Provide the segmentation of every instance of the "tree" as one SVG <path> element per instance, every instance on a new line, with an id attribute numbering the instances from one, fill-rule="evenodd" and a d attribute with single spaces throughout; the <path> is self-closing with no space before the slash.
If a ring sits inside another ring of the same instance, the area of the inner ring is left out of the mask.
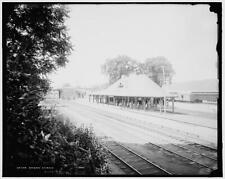
<path id="1" fill-rule="evenodd" d="M 163 67 L 164 69 L 165 75 L 165 79 L 166 83 L 171 83 L 173 75 L 175 74 L 171 63 L 164 57 L 159 57 L 149 58 L 143 63 L 139 63 L 127 56 L 118 56 L 118 57 L 111 59 L 107 60 L 105 64 L 102 67 L 102 72 L 107 75 L 109 76 L 109 83 L 111 84 L 118 80 L 123 76 L 121 75 L 128 75 L 131 73 L 141 74 L 145 74 L 155 82 L 162 87 L 163 83 Z"/>
<path id="2" fill-rule="evenodd" d="M 128 75 L 136 70 L 137 70 L 138 64 L 136 61 L 127 56 L 123 55 L 124 56 L 119 56 L 115 58 L 109 59 L 106 62 L 102 67 L 102 72 L 107 75 L 108 75 L 109 79 L 109 83 L 111 84 L 118 80 L 124 75 Z"/>
<path id="3" fill-rule="evenodd" d="M 47 74 L 61 66 L 65 65 L 67 61 L 67 56 L 69 55 L 72 48 L 64 23 L 67 16 L 68 18 L 68 11 L 64 6 L 56 4 L 25 4 L 3 3 L 3 31 L 4 35 L 3 44 L 4 49 L 3 58 L 5 66 L 5 72 L 4 74 L 5 84 L 4 88 L 8 88 L 5 92 L 5 116 L 3 120 L 4 130 L 4 164 L 4 171 L 14 171 L 15 167 L 28 162 L 35 163 L 39 161 L 37 154 L 41 151 L 35 150 L 33 148 L 40 138 L 40 134 L 43 129 L 41 124 L 42 112 L 38 105 L 49 88 L 49 82 L 47 78 Z"/>
<path id="4" fill-rule="evenodd" d="M 139 66 L 142 74 L 145 74 L 155 82 L 159 85 L 162 86 L 163 84 L 163 69 L 164 67 L 165 82 L 171 84 L 172 78 L 175 73 L 171 63 L 164 57 L 156 57 L 152 58 L 148 58 L 144 63 Z"/>

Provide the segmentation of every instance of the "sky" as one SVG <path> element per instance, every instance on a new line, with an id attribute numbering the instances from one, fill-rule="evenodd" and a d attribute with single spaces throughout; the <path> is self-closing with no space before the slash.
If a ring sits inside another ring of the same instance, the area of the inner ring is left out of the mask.
<path id="1" fill-rule="evenodd" d="M 176 73 L 171 82 L 176 82 L 217 78 L 217 54 L 216 50 L 217 36 L 217 15 L 209 10 L 209 5 L 166 5 L 161 4 L 155 5 L 151 4 L 147 5 L 136 4 L 124 5 L 84 5 L 72 4 L 67 5 L 70 11 L 66 24 L 71 41 L 74 49 L 68 58 L 69 62 L 66 66 L 49 75 L 53 87 L 60 87 L 67 83 L 73 86 L 90 87 L 88 86 L 99 85 L 108 81 L 108 77 L 101 73 L 101 65 L 105 63 L 106 59 L 117 57 L 119 55 L 126 55 L 134 59 L 139 62 L 144 62 L 146 58 L 161 56 L 166 57 L 172 65 Z"/>

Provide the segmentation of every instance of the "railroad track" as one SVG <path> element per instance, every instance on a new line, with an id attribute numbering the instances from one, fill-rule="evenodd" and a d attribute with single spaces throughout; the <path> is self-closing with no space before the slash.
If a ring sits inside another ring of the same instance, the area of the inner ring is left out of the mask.
<path id="1" fill-rule="evenodd" d="M 102 112 L 99 112 L 93 109 L 94 108 L 83 104 L 81 105 L 85 107 L 86 107 L 93 112 L 97 113 L 106 117 L 109 117 L 119 121 L 128 123 L 132 125 L 136 125 L 138 127 L 148 130 L 154 131 L 163 135 L 183 142 L 184 140 L 184 134 L 185 136 L 185 141 L 188 142 L 192 143 L 196 143 L 212 150 L 217 150 L 216 146 L 213 143 L 205 144 L 209 142 L 204 140 L 205 139 L 200 139 L 199 136 L 193 135 L 192 134 L 181 131 L 178 128 L 177 130 L 151 123 L 152 122 L 141 122 L 134 118 L 128 117 L 127 117 L 113 113 L 108 112 L 101 110 L 97 109 Z M 169 135 L 168 133 L 169 131 Z"/>
<path id="2" fill-rule="evenodd" d="M 177 145 L 173 144 L 173 145 L 180 148 L 191 152 L 196 153 L 207 158 L 212 160 L 217 161 L 217 154 L 216 156 L 217 150 L 214 150 L 210 148 L 203 146 L 199 144 L 194 143 L 192 144 L 185 144 L 187 145 L 175 144 Z"/>
<path id="3" fill-rule="evenodd" d="M 178 120 L 165 117 L 161 116 L 159 116 L 151 114 L 139 113 L 141 112 L 129 110 L 129 112 L 140 114 L 142 115 L 155 117 L 164 119 L 177 122 L 179 123 L 188 124 L 189 125 L 202 127 L 212 129 L 217 130 L 217 128 L 204 125 L 200 124 L 193 123 L 189 122 L 183 121 Z"/>
<path id="4" fill-rule="evenodd" d="M 111 155 L 115 157 L 119 162 L 117 161 L 113 161 L 128 175 L 148 175 L 161 176 L 165 176 L 172 175 L 172 173 L 154 163 L 143 157 L 138 154 L 130 149 L 129 149 L 123 145 L 114 141 L 112 141 L 104 143 L 104 145 L 107 151 L 109 151 Z"/>
<path id="5" fill-rule="evenodd" d="M 186 159 L 193 163 L 195 163 L 199 165 L 212 171 L 217 169 L 217 160 L 213 158 L 203 155 L 199 153 L 190 151 L 185 148 L 175 149 L 179 147 L 178 146 L 173 144 L 169 145 L 171 146 L 166 146 L 166 147 L 160 144 L 161 145 L 158 145 L 150 142 L 146 145 L 153 146 L 157 147 L 159 150 L 163 151 L 162 150 L 166 151 L 170 153 Z"/>
<path id="6" fill-rule="evenodd" d="M 143 113 L 137 110 L 138 109 L 122 108 L 124 109 L 127 111 L 138 114 L 143 115 L 148 117 L 150 116 L 154 117 L 168 120 L 173 121 L 180 123 L 186 124 L 194 126 L 204 127 L 207 128 L 217 130 L 217 128 L 204 125 L 195 123 L 188 122 L 186 121 L 182 121 L 174 119 L 168 118 L 169 117 L 160 116 L 148 113 L 148 114 Z M 121 107 L 111 105 L 110 107 L 112 107 L 117 110 L 120 109 L 121 109 Z"/>
<path id="7" fill-rule="evenodd" d="M 152 150 L 153 147 L 159 148 L 156 150 L 165 151 L 162 153 L 170 153 L 169 156 L 173 156 L 174 159 L 175 157 L 178 163 L 181 159 L 183 161 L 185 158 L 185 162 L 183 163 L 190 163 L 194 167 L 199 168 L 205 170 L 205 173 L 208 173 L 217 168 L 217 166 L 215 165 L 213 165 L 218 162 L 213 160 L 214 164 L 208 159 L 207 158 L 207 162 L 205 158 L 203 162 L 204 163 L 197 161 L 199 160 L 203 160 L 203 158 L 199 158 L 199 153 L 196 157 L 195 155 L 194 158 L 189 156 L 190 157 L 185 156 L 184 153 L 197 153 L 194 151 L 174 151 L 174 149 L 169 148 L 162 145 L 158 145 L 149 142 L 148 147 L 150 146 L 149 150 Z M 109 120 L 103 120 L 102 115 L 100 116 L 99 114 L 93 113 L 94 114 L 88 113 L 90 114 L 86 113 L 82 108 L 79 110 L 81 114 L 87 115 L 89 117 L 93 117 L 93 119 L 100 119 L 103 121 L 108 121 L 110 120 L 113 121 L 113 119 L 109 118 L 104 118 Z M 122 164 L 126 166 L 126 165 L 127 164 L 121 161 Z M 202 154 L 201 157 L 204 157 Z M 76 108 L 77 110 L 79 109 L 77 108 Z M 126 168 L 128 167 L 124 167 Z M 130 170 L 132 170 L 131 168 Z"/>
<path id="8" fill-rule="evenodd" d="M 217 169 L 217 156 L 215 155 L 217 152 L 216 150 L 208 148 L 199 144 L 190 143 L 192 144 L 190 144 L 185 141 L 180 139 L 180 140 L 175 142 L 179 143 L 179 141 L 182 141 L 183 142 L 183 146 L 182 144 L 176 144 L 172 143 L 169 145 L 164 146 L 162 145 L 156 145 L 155 143 L 151 143 L 151 144 L 163 149 L 163 150 L 167 151 L 176 155 L 184 158 L 190 161 L 198 164 L 211 170 L 213 170 Z M 155 140 L 162 141 L 162 143 L 168 142 L 163 139 L 156 138 Z M 114 120 L 112 119 L 110 118 L 110 120 Z M 155 138 L 154 135 L 153 138 Z M 92 111 L 95 112 L 97 111 Z"/>

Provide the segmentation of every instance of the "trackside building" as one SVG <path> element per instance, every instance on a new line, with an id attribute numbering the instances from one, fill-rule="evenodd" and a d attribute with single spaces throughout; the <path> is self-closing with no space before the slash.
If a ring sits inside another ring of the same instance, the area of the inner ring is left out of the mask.
<path id="1" fill-rule="evenodd" d="M 171 85 L 166 87 L 167 91 L 175 96 L 177 101 L 197 102 L 214 103 L 216 103 L 218 98 L 219 91 L 218 90 L 218 80 L 216 79 L 209 79 L 207 80 L 191 81 L 189 82 L 175 83 Z"/>
<path id="2" fill-rule="evenodd" d="M 114 105 L 124 107 L 139 109 L 150 110 L 161 110 L 163 107 L 165 101 L 167 105 L 168 103 L 167 102 L 169 99 L 172 103 L 171 111 L 174 111 L 174 99 L 173 95 L 168 94 L 164 89 L 159 86 L 149 78 L 145 75 L 140 75 L 132 74 L 128 76 L 124 76 L 106 89 L 91 93 L 89 96 L 89 101 L 92 102 L 102 103 Z M 168 105 L 167 106 L 167 111 L 168 109 Z"/>

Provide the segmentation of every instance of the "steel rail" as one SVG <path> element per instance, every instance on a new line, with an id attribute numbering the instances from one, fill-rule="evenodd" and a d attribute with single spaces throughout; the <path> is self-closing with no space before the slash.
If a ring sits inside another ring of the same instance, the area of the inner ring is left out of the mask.
<path id="1" fill-rule="evenodd" d="M 200 152 L 195 152 L 195 153 L 210 159 L 216 161 L 218 160 L 214 158 L 206 155 L 207 154 L 198 153 Z M 188 151 L 191 150 L 186 147 L 175 144 L 171 144 L 175 146 L 186 150 Z"/>
<path id="2" fill-rule="evenodd" d="M 137 111 L 127 110 L 130 112 L 140 114 L 142 115 L 155 117 L 169 120 L 178 122 L 179 123 L 184 123 L 189 125 L 198 126 L 211 129 L 216 130 L 218 129 L 213 127 L 212 127 L 199 124 L 189 122 L 176 120 L 177 119 L 166 118 L 168 117 L 159 116 L 151 114 L 147 114 L 141 113 Z"/>
<path id="3" fill-rule="evenodd" d="M 182 156 L 182 155 L 175 152 L 167 149 L 163 147 L 153 143 L 149 142 L 149 143 L 158 147 L 159 148 L 161 148 L 166 151 L 174 154 L 178 156 L 186 159 L 193 162 L 198 164 L 206 168 L 208 168 L 212 170 L 214 170 L 214 169 L 206 165 L 200 163 L 188 157 Z M 111 119 L 111 117 L 107 116 L 107 117 Z M 99 113 L 95 111 L 93 111 L 96 113 Z M 177 146 L 174 144 L 173 144 L 173 145 Z M 165 139 L 160 139 L 163 140 Z M 139 127 L 138 125 L 137 127 Z M 179 147 L 178 145 L 177 147 Z M 196 151 L 195 153 L 197 153 Z"/>
<path id="4" fill-rule="evenodd" d="M 170 175 L 172 175 L 174 174 L 161 167 L 155 163 L 150 161 L 144 157 L 138 154 L 130 149 L 119 143 L 117 144 L 121 146 L 130 152 L 141 158 L 145 161 L 153 165 L 159 169 Z"/>
<path id="5" fill-rule="evenodd" d="M 170 153 L 172 153 L 178 156 L 186 159 L 195 163 L 197 163 L 197 164 L 202 166 L 211 170 L 215 170 L 215 169 L 208 166 L 200 163 L 194 160 L 189 158 L 190 157 L 181 156 L 183 155 L 179 154 L 178 153 L 167 149 L 159 145 L 149 142 L 147 143 L 151 143 L 149 144 L 153 145 L 166 151 Z"/>
<path id="6" fill-rule="evenodd" d="M 115 143 L 115 144 L 120 146 L 131 153 L 140 158 L 146 162 L 152 165 L 162 171 L 169 175 L 173 175 L 172 173 L 163 168 L 156 164 L 152 162 L 140 155 L 130 149 L 119 143 L 115 141 L 112 142 Z M 139 169 L 136 169 L 130 165 L 125 162 L 124 160 L 119 157 L 107 147 L 105 147 L 106 149 L 110 151 L 110 153 L 112 153 L 114 155 L 120 160 L 131 168 L 136 172 L 140 174 L 141 175 L 143 174 L 137 170 Z"/>
<path id="7" fill-rule="evenodd" d="M 174 119 L 169 118 L 161 116 L 159 116 L 152 114 L 146 114 L 136 110 L 137 109 L 132 109 L 128 108 L 124 107 L 126 108 L 122 108 L 125 109 L 130 112 L 140 114 L 146 116 L 151 116 L 155 117 L 169 120 L 174 121 L 181 123 L 186 123 L 186 124 L 198 126 L 207 128 L 216 130 L 217 128 L 212 127 L 199 124 L 187 122 L 185 121 L 181 121 Z M 112 108 L 119 110 L 117 109 L 121 109 L 121 107 L 110 105 L 114 107 Z M 210 120 L 212 120 L 211 118 Z"/>
<path id="8" fill-rule="evenodd" d="M 169 137 L 180 141 L 185 141 L 179 137 L 176 136 L 176 137 L 165 133 L 157 130 L 155 129 L 150 128 L 150 129 L 155 131 L 156 132 Z M 94 110 L 93 111 L 93 107 L 92 107 L 82 104 L 84 107 L 88 107 L 88 108 L 92 109 L 92 111 L 101 115 L 103 115 L 107 117 L 112 117 L 117 120 L 123 121 L 119 119 L 117 119 L 119 118 L 114 116 L 110 116 L 107 112 L 107 114 L 102 114 L 102 112 L 101 113 Z M 211 146 L 205 144 L 193 142 L 194 141 L 188 140 L 186 138 L 186 141 L 190 142 L 195 143 L 208 148 L 213 150 L 217 150 L 217 149 Z M 161 126 L 156 124 L 155 124 L 148 122 L 148 124 L 151 124 L 155 126 L 159 126 L 158 128 Z M 187 134 L 188 136 L 189 137 L 193 139 L 196 139 L 196 138 L 191 136 Z M 197 138 L 198 139 L 197 140 L 201 141 L 205 141 L 205 140 Z M 130 117 L 126 117 L 133 120 L 137 120 L 135 119 Z M 113 113 L 113 115 L 117 115 L 118 116 L 118 114 Z M 106 113 L 106 111 L 100 110 L 103 111 L 103 113 Z M 163 128 L 167 128 L 162 126 L 160 127 Z M 147 127 L 145 126 L 141 126 L 145 128 Z M 119 117 L 123 117 L 124 116 L 119 116 Z M 139 127 L 138 125 L 137 127 Z M 172 130 L 174 130 L 173 128 Z"/>
<path id="9" fill-rule="evenodd" d="M 130 168 L 132 170 L 138 174 L 139 175 L 143 175 L 141 173 L 129 164 L 122 159 L 107 147 L 106 146 L 102 146 L 108 151 L 120 161 Z"/>

